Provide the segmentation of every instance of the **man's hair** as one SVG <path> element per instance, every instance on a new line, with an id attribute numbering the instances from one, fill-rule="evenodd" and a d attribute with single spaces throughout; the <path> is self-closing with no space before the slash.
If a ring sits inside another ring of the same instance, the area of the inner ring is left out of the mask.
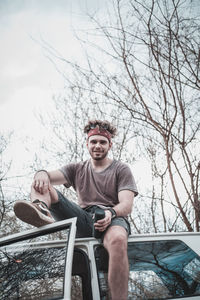
<path id="1" fill-rule="evenodd" d="M 88 134 L 88 133 L 90 130 L 95 128 L 98 127 L 102 129 L 106 129 L 111 135 L 112 139 L 117 134 L 117 130 L 115 126 L 108 121 L 94 120 L 89 120 L 87 125 L 85 125 L 84 129 L 84 133 Z"/>

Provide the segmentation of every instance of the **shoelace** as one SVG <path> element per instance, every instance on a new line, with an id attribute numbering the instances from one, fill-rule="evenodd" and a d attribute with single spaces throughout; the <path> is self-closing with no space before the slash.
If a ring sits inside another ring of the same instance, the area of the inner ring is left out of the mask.
<path id="1" fill-rule="evenodd" d="M 41 212 L 47 216 L 48 216 L 49 213 L 50 215 L 48 207 L 45 202 L 41 201 L 38 199 L 34 200 L 33 203 L 37 205 Z"/>

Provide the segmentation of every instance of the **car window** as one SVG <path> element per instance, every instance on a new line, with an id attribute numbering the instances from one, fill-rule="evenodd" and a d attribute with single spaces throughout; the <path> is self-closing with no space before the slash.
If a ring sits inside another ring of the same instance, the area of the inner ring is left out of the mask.
<path id="1" fill-rule="evenodd" d="M 176 240 L 168 240 L 166 241 L 130 242 L 128 246 L 129 265 L 130 269 L 129 278 L 129 294 L 128 299 L 134 300 L 140 300 L 149 299 L 153 300 L 195 296 L 200 295 L 200 257 L 182 241 Z M 101 246 L 96 246 L 95 251 L 95 255 L 101 296 L 101 300 L 109 299 L 107 280 L 108 256 L 106 250 Z"/>
<path id="2" fill-rule="evenodd" d="M 70 295 L 70 290 L 66 291 L 66 266 L 68 263 L 67 256 L 71 256 L 70 261 L 72 260 L 73 247 L 71 251 L 70 249 L 76 235 L 72 231 L 72 222 L 61 221 L 54 224 L 48 225 L 40 229 L 36 229 L 17 235 L 12 238 L 4 239 L 0 240 L 0 300 L 15 299 L 41 300 L 44 299 L 63 299 L 67 293 Z M 71 277 L 71 269 L 68 265 L 67 271 L 69 271 L 68 282 Z"/>

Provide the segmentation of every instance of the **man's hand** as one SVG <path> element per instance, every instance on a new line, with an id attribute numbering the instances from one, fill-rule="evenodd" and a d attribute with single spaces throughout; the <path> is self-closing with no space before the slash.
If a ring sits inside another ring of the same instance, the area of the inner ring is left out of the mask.
<path id="1" fill-rule="evenodd" d="M 101 232 L 105 231 L 108 226 L 109 226 L 111 222 L 112 214 L 109 210 L 105 210 L 105 218 L 100 220 L 99 220 L 95 223 L 94 224 L 95 229 L 100 231 Z"/>
<path id="2" fill-rule="evenodd" d="M 41 194 L 44 194 L 49 190 L 50 186 L 50 180 L 47 172 L 43 171 L 38 171 L 35 176 L 34 179 L 33 183 L 32 185 L 35 190 Z"/>

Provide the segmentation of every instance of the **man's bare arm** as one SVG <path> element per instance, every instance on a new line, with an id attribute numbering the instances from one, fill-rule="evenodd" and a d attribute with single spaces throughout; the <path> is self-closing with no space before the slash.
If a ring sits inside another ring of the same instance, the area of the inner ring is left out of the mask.
<path id="1" fill-rule="evenodd" d="M 119 200 L 119 204 L 113 207 L 116 212 L 117 216 L 120 216 L 125 217 L 129 214 L 131 213 L 133 204 L 134 196 L 134 192 L 133 192 L 129 190 L 123 190 L 119 192 L 118 196 Z M 105 218 L 101 220 L 100 220 L 96 223 L 95 224 L 95 228 L 100 231 L 104 231 L 111 222 L 112 214 L 109 210 L 105 210 Z"/>
<path id="2" fill-rule="evenodd" d="M 48 173 L 50 180 L 51 185 L 59 185 L 66 184 L 67 182 L 67 181 L 63 173 L 59 170 L 54 170 L 56 171 L 52 171 L 48 172 Z"/>
<path id="3" fill-rule="evenodd" d="M 134 198 L 134 192 L 129 190 L 123 190 L 118 193 L 119 204 L 113 207 L 116 212 L 117 216 L 121 216 L 124 217 L 131 213 L 132 211 L 133 204 Z"/>
<path id="4" fill-rule="evenodd" d="M 33 186 L 35 190 L 39 192 L 40 194 L 44 194 L 48 190 L 50 189 L 50 185 L 59 185 L 67 183 L 67 181 L 65 177 L 61 171 L 59 170 L 52 171 L 48 172 L 44 170 L 39 170 L 41 171 L 36 172 L 32 186 Z"/>

